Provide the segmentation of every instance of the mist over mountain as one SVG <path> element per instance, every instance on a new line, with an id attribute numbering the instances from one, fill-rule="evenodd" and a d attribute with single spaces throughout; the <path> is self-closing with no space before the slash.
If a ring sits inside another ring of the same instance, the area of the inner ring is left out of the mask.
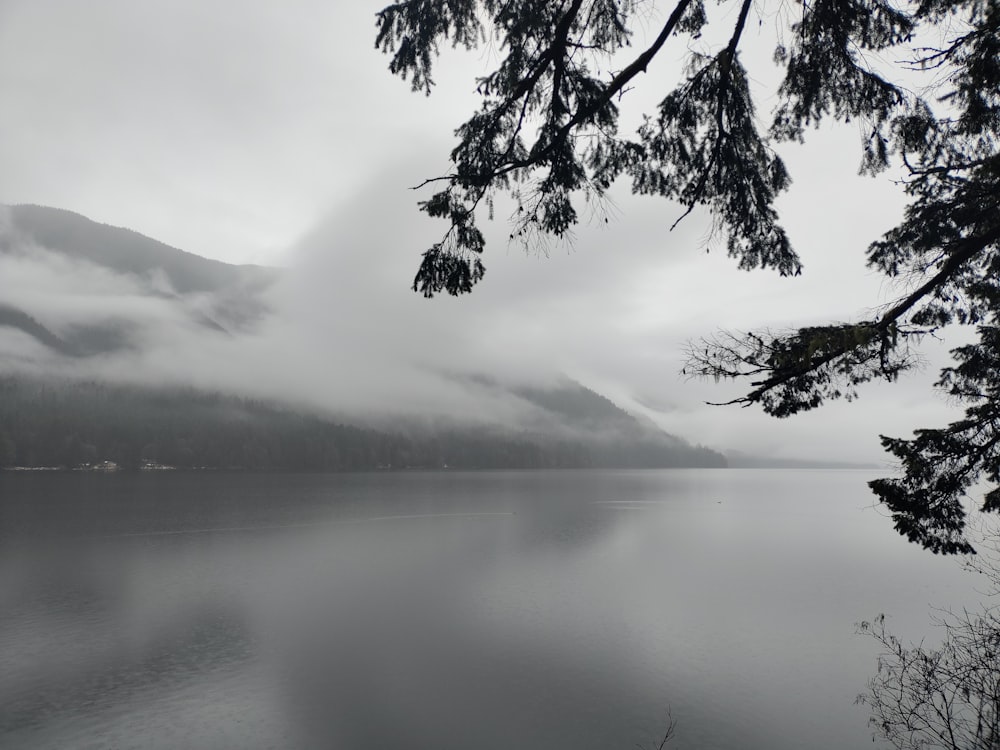
<path id="1" fill-rule="evenodd" d="M 92 297 L 100 294 L 157 300 L 182 321 L 220 332 L 247 331 L 269 311 L 263 295 L 279 276 L 278 270 L 256 266 L 236 266 L 200 257 L 164 244 L 133 231 L 99 224 L 71 211 L 31 205 L 6 206 L 0 226 L 0 261 L 12 282 L 4 285 L 4 299 L 0 301 L 0 322 L 17 329 L 59 353 L 74 356 L 90 356 L 142 345 L 141 319 L 136 321 L 135 310 L 94 304 Z M 60 292 L 60 280 L 69 277 L 77 282 L 60 299 L 47 298 L 47 291 Z"/>
<path id="2" fill-rule="evenodd" d="M 388 329 L 386 323 L 404 330 L 407 316 L 379 310 L 343 286 L 339 269 L 285 269 L 233 265 L 196 256 L 129 230 L 100 224 L 68 211 L 35 205 L 0 208 L 0 371 L 3 399 L 0 421 L 0 465 L 70 465 L 104 459 L 135 467 L 143 458 L 177 465 L 326 470 L 450 466 L 468 468 L 623 466 L 722 466 L 723 455 L 691 444 L 625 412 L 608 399 L 559 372 L 554 362 L 520 367 L 462 350 L 462 337 L 425 323 L 414 336 Z M 438 341 L 443 357 L 426 357 L 420 341 Z"/>

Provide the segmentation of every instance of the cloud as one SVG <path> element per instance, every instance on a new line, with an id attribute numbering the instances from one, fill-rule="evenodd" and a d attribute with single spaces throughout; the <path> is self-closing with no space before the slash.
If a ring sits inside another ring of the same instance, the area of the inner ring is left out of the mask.
<path id="1" fill-rule="evenodd" d="M 445 145 L 451 128 L 430 123 L 452 112 L 455 125 L 466 107 L 412 95 L 408 85 L 385 73 L 385 60 L 372 47 L 375 5 L 307 0 L 273 2 L 209 3 L 192 0 L 139 4 L 126 0 L 6 0 L 0 6 L 0 95 L 6 106 L 0 126 L 0 202 L 63 206 L 118 226 L 136 226 L 172 245 L 234 262 L 271 262 L 329 205 L 349 195 L 373 164 L 380 165 L 407 134 L 437 132 Z M 446 87 L 453 78 L 444 71 L 438 77 Z"/>

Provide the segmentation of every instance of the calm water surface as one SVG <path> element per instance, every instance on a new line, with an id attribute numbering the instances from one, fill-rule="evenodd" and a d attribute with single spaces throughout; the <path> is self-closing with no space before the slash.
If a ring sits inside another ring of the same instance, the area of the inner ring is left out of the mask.
<path id="1" fill-rule="evenodd" d="M 655 747 L 671 713 L 678 726 L 671 748 L 872 748 L 866 711 L 852 704 L 874 667 L 874 646 L 854 633 L 854 623 L 885 611 L 894 630 L 910 638 L 930 634 L 929 606 L 974 602 L 976 583 L 954 560 L 932 556 L 898 538 L 872 503 L 862 471 L 675 471 L 439 473 L 340 475 L 152 474 L 148 475 L 0 474 L 0 748 L 616 748 Z"/>

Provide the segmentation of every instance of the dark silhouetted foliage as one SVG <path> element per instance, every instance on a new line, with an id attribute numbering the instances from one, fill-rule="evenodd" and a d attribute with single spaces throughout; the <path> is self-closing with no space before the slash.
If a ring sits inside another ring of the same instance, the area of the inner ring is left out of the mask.
<path id="1" fill-rule="evenodd" d="M 859 632 L 874 639 L 880 648 L 876 674 L 869 680 L 868 690 L 856 699 L 871 709 L 870 726 L 898 750 L 942 749 L 947 750 L 994 750 L 1000 746 L 1000 618 L 996 598 L 1000 591 L 1000 571 L 997 554 L 1000 550 L 996 531 L 986 528 L 984 544 L 990 554 L 968 560 L 967 567 L 987 578 L 986 600 L 977 609 L 957 611 L 938 610 L 935 617 L 941 642 L 932 646 L 924 642 L 907 644 L 888 629 L 884 614 L 859 625 Z"/>
<path id="2" fill-rule="evenodd" d="M 902 222 L 868 247 L 868 264 L 888 277 L 905 280 L 912 291 L 870 319 L 793 330 L 727 334 L 691 346 L 688 375 L 750 379 L 750 392 L 731 403 L 756 404 L 778 418 L 818 407 L 829 399 L 855 397 L 858 385 L 877 379 L 892 381 L 916 363 L 913 346 L 948 323 L 976 325 L 981 341 L 955 351 L 958 366 L 944 371 L 940 385 L 969 406 L 966 418 L 941 430 L 920 430 L 912 441 L 883 437 L 883 444 L 903 465 L 905 476 L 871 483 L 904 535 L 938 553 L 970 552 L 964 530 L 964 492 L 980 477 L 997 483 L 999 467 L 996 335 L 1000 302 L 1000 4 L 995 0 L 920 0 L 897 7 L 884 0 L 820 0 L 794 5 L 738 0 L 707 8 L 698 0 L 679 0 L 658 14 L 643 0 L 503 0 L 406 0 L 378 12 L 376 46 L 390 56 L 390 70 L 427 94 L 433 87 L 432 68 L 441 44 L 493 50 L 498 66 L 477 80 L 481 106 L 458 130 L 449 173 L 425 181 L 437 190 L 420 209 L 449 223 L 442 239 L 425 252 L 413 286 L 425 295 L 466 293 L 484 276 L 484 236 L 476 226 L 477 210 L 492 212 L 494 197 L 505 192 L 516 202 L 511 237 L 527 244 L 543 236 L 563 237 L 576 225 L 580 201 L 599 200 L 619 176 L 630 180 L 634 192 L 662 196 L 682 205 L 682 217 L 698 206 L 707 207 L 741 269 L 772 268 L 786 276 L 802 269 L 773 204 L 790 182 L 774 143 L 802 140 L 806 129 L 828 119 L 862 123 L 862 173 L 875 174 L 894 164 L 901 166 L 910 202 Z M 619 134 L 619 108 L 628 90 L 671 41 L 688 59 L 682 76 L 631 138 Z M 761 127 L 740 49 L 746 29 L 778 26 L 774 59 L 783 73 L 769 127 Z M 661 18 L 646 49 L 631 50 L 634 27 Z M 868 61 L 899 59 L 891 75 Z M 987 495 L 985 509 L 997 510 L 996 492 Z"/>
<path id="3" fill-rule="evenodd" d="M 944 640 L 939 647 L 933 648 L 918 644 L 907 645 L 886 629 L 884 616 L 860 624 L 861 632 L 872 637 L 882 648 L 876 676 L 869 681 L 869 690 L 857 699 L 872 709 L 870 724 L 875 731 L 900 750 L 940 748 L 944 750 L 992 750 L 1000 745 L 1000 624 L 994 610 L 978 613 L 948 614 L 943 622 Z"/>

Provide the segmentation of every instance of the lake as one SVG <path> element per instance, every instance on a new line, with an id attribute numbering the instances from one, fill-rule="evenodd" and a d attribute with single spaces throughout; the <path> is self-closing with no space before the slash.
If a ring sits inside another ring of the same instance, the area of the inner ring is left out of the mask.
<path id="1" fill-rule="evenodd" d="M 661 471 L 451 472 L 306 475 L 153 472 L 144 474 L 0 473 L 0 746 L 7 748 L 549 748 L 656 748 L 671 715 L 677 731 L 668 749 L 872 748 L 866 709 L 852 703 L 875 668 L 875 646 L 855 633 L 855 623 L 884 611 L 891 628 L 905 637 L 936 639 L 929 607 L 975 603 L 977 582 L 952 559 L 937 557 L 899 538 L 865 486 L 873 472 L 804 470 L 665 470 Z"/>

